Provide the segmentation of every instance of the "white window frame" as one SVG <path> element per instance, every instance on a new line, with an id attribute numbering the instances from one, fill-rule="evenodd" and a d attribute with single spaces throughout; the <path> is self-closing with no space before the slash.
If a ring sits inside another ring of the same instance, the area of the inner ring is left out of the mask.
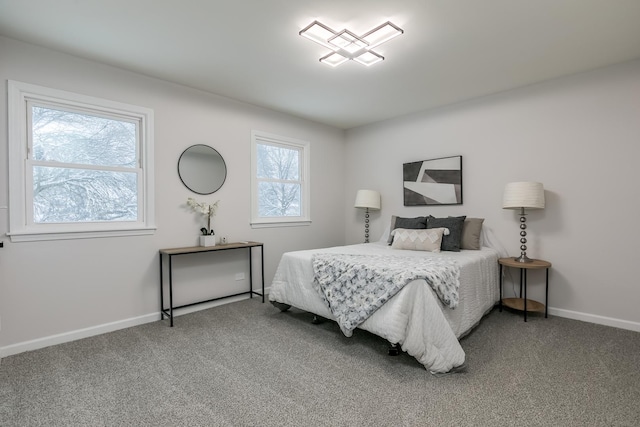
<path id="1" fill-rule="evenodd" d="M 154 144 L 153 131 L 154 125 L 153 110 L 146 108 L 26 83 L 8 80 L 9 188 L 9 235 L 12 242 L 105 237 L 140 235 L 154 234 L 155 229 L 154 200 Z M 31 133 L 28 108 L 31 103 L 54 105 L 78 111 L 93 112 L 101 116 L 113 116 L 138 123 L 139 134 L 138 139 L 139 162 L 138 169 L 138 184 L 139 216 L 137 221 L 126 221 L 50 224 L 34 223 L 32 217 L 33 207 L 31 166 L 33 162 L 29 155 L 30 137 Z"/>
<path id="2" fill-rule="evenodd" d="M 251 134 L 251 219 L 250 221 L 252 228 L 257 228 L 287 226 L 303 226 L 311 224 L 310 204 L 310 144 L 309 142 L 259 131 L 253 130 Z M 257 176 L 257 147 L 260 143 L 298 150 L 302 154 L 299 160 L 300 170 L 301 198 L 301 216 L 260 217 L 258 206 L 258 186 L 259 180 Z"/>

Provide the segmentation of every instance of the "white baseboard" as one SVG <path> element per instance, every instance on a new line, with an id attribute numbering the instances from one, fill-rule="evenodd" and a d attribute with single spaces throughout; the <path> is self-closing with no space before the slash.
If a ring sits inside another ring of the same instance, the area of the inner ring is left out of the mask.
<path id="1" fill-rule="evenodd" d="M 159 320 L 160 316 L 159 312 L 122 320 L 91 327 L 40 338 L 11 345 L 0 348 L 0 357 L 6 357 L 23 352 L 35 350 L 50 346 L 85 338 L 151 322 Z"/>
<path id="2" fill-rule="evenodd" d="M 0 348 L 0 362 L 2 358 L 28 351 L 31 351 L 55 345 L 73 341 L 144 324 L 160 320 L 160 312 L 156 312 L 141 316 L 108 323 L 91 327 L 54 335 L 37 339 L 14 344 Z M 250 298 L 248 295 L 241 295 L 222 300 L 213 301 L 209 303 L 191 306 L 179 310 L 175 310 L 174 317 L 176 317 L 190 313 Z M 268 289 L 265 289 L 265 294 L 268 294 Z M 262 298 L 255 295 L 254 298 Z"/>
<path id="3" fill-rule="evenodd" d="M 141 316 L 60 334 L 15 344 L 0 348 L 0 364 L 2 358 L 28 351 L 40 349 L 46 347 L 106 333 L 159 320 L 160 313 L 158 312 Z M 602 316 L 549 307 L 548 312 L 552 315 L 592 323 L 640 332 L 640 323 Z M 249 295 L 243 295 L 177 310 L 174 314 L 174 317 L 242 300 L 248 299 Z M 265 288 L 265 294 L 270 293 Z"/>
<path id="4" fill-rule="evenodd" d="M 633 331 L 640 332 L 640 323 L 614 318 L 567 310 L 550 307 L 548 309 L 548 313 L 557 316 L 592 323 L 624 329 Z"/>

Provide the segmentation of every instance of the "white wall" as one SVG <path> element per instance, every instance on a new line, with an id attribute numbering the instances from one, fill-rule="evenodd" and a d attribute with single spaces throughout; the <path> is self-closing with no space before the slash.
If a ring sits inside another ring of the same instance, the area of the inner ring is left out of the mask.
<path id="1" fill-rule="evenodd" d="M 362 213 L 352 208 L 356 190 L 360 188 L 378 189 L 382 196 L 382 210 L 372 215 L 372 235 L 378 238 L 391 215 L 412 216 L 431 214 L 435 216 L 462 215 L 484 218 L 511 254 L 519 254 L 519 228 L 515 211 L 501 209 L 502 193 L 505 184 L 512 181 L 540 181 L 545 185 L 546 209 L 531 212 L 528 218 L 528 255 L 553 262 L 550 277 L 550 311 L 559 315 L 640 330 L 640 283 L 637 277 L 639 230 L 637 223 L 640 207 L 640 62 L 636 61 L 559 79 L 448 107 L 354 129 L 347 132 L 346 162 L 348 166 L 346 191 L 347 243 L 362 241 Z M 454 155 L 463 155 L 463 206 L 404 207 L 402 196 L 402 163 Z M 535 299 L 544 301 L 543 272 L 531 272 L 528 289 Z"/>
<path id="2" fill-rule="evenodd" d="M 183 207 L 187 197 L 211 201 L 220 200 L 220 207 L 212 225 L 218 235 L 228 237 L 229 241 L 252 240 L 265 242 L 265 279 L 268 287 L 281 255 L 285 251 L 344 244 L 344 209 L 335 209 L 344 201 L 343 174 L 344 131 L 238 102 L 5 38 L 0 39 L 0 168 L 0 237 L 5 247 L 0 250 L 0 356 L 51 343 L 159 318 L 158 249 L 196 245 L 203 220 Z M 7 170 L 7 79 L 15 80 L 152 108 L 155 113 L 155 174 L 157 232 L 152 236 L 13 243 L 3 234 L 7 232 L 8 181 Z M 250 133 L 254 129 L 311 142 L 312 225 L 303 227 L 250 229 Z M 213 297 L 248 288 L 248 281 L 235 282 L 234 273 L 248 272 L 246 255 L 230 252 L 213 256 L 201 255 L 191 258 L 175 259 L 174 267 L 178 304 L 205 296 Z M 207 144 L 218 150 L 225 159 L 228 169 L 227 181 L 218 192 L 210 196 L 195 195 L 183 186 L 177 174 L 177 161 L 184 149 L 193 144 Z"/>

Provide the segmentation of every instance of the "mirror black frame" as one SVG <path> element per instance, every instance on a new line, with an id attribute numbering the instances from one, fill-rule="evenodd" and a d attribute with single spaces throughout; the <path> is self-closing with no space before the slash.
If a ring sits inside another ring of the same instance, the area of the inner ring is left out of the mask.
<path id="1" fill-rule="evenodd" d="M 197 194 L 206 195 L 214 193 L 220 189 L 226 180 L 227 174 L 227 168 L 225 160 L 219 152 L 214 148 L 204 144 L 195 144 L 185 149 L 180 156 L 178 162 L 178 174 L 183 184 L 191 191 Z M 203 189 L 199 188 L 198 183 L 190 182 L 188 183 L 190 177 L 186 177 L 184 171 L 180 168 L 185 166 L 185 154 L 196 148 L 202 149 L 202 146 L 212 151 L 211 155 L 217 156 L 224 167 L 224 175 L 221 180 L 218 178 L 219 184 L 215 181 L 210 188 Z"/>

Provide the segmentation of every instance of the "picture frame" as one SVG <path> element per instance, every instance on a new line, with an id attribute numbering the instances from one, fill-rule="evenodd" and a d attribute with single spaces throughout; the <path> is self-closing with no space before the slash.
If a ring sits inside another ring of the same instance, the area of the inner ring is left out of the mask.
<path id="1" fill-rule="evenodd" d="M 452 156 L 407 163 L 403 163 L 403 182 L 404 206 L 451 205 L 459 205 L 463 203 L 462 161 L 462 156 Z"/>

